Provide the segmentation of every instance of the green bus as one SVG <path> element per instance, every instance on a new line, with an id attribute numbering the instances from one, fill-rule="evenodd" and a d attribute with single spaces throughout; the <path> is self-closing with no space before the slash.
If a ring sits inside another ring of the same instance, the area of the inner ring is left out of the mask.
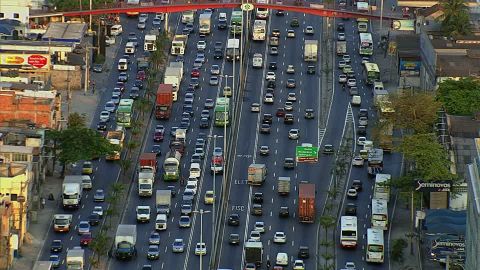
<path id="1" fill-rule="evenodd" d="M 216 101 L 216 104 L 214 109 L 215 117 L 215 126 L 219 127 L 223 127 L 226 125 L 230 125 L 230 98 L 226 97 L 218 97 Z"/>
<path id="2" fill-rule="evenodd" d="M 374 84 L 375 81 L 379 81 L 380 79 L 380 71 L 377 64 L 373 63 L 366 62 L 365 64 L 364 62 L 364 74 L 366 78 L 366 83 L 370 85 Z"/>
<path id="3" fill-rule="evenodd" d="M 232 11 L 230 27 L 230 34 L 235 35 L 241 35 L 242 33 L 243 16 L 242 11 Z"/>
<path id="4" fill-rule="evenodd" d="M 116 118 L 117 124 L 118 126 L 122 126 L 127 128 L 131 127 L 132 122 L 133 110 L 133 104 L 134 100 L 132 99 L 121 99 L 119 103 L 116 115 L 117 120 Z"/>

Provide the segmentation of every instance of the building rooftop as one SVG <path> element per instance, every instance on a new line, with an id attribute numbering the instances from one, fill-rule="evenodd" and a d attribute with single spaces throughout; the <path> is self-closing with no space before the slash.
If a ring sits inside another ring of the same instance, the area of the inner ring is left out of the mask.
<path id="1" fill-rule="evenodd" d="M 432 32 L 433 33 L 429 33 L 429 38 L 433 47 L 437 50 L 442 49 L 480 49 L 480 36 L 466 36 L 456 39 L 449 38 Z"/>
<path id="2" fill-rule="evenodd" d="M 469 116 L 461 116 L 447 115 L 447 123 L 448 129 L 450 136 L 454 137 L 469 138 L 473 139 L 479 137 L 480 133 L 480 119 L 476 119 Z"/>
<path id="3" fill-rule="evenodd" d="M 466 165 L 472 163 L 474 158 L 477 154 L 477 150 L 475 144 L 475 140 L 471 138 L 452 137 L 451 140 L 453 150 L 455 158 L 455 166 L 456 174 L 459 175 L 463 180 L 466 172 Z"/>
<path id="4" fill-rule="evenodd" d="M 0 177 L 14 177 L 20 175 L 25 174 L 28 168 L 28 164 L 16 163 L 6 163 L 4 164 L 0 164 Z"/>
<path id="5" fill-rule="evenodd" d="M 88 26 L 84 23 L 69 23 L 53 22 L 49 24 L 49 25 L 45 33 L 42 38 L 42 40 L 47 41 L 49 40 L 54 41 L 66 41 L 80 43 L 82 40 L 86 30 Z"/>
<path id="6" fill-rule="evenodd" d="M 476 57 L 476 52 L 472 51 L 471 52 L 467 51 L 468 55 L 437 55 L 437 64 L 436 68 L 437 72 L 437 76 L 442 77 L 468 77 L 466 76 L 480 77 L 480 57 Z"/>
<path id="7" fill-rule="evenodd" d="M 412 56 L 410 57 L 420 56 L 420 52 L 418 48 L 420 48 L 420 36 L 416 34 L 404 34 L 400 35 L 397 35 L 396 38 L 397 46 L 397 50 L 400 58 L 401 57 L 407 57 Z"/>

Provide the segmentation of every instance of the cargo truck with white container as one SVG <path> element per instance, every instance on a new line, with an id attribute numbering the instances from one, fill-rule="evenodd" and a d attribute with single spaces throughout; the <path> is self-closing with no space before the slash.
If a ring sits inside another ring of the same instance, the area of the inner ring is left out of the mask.
<path id="1" fill-rule="evenodd" d="M 182 156 L 180 152 L 178 151 L 172 150 L 167 153 L 167 155 L 163 165 L 164 173 L 163 175 L 164 181 L 175 181 L 179 179 L 180 170 L 179 169 L 181 156 Z"/>
<path id="2" fill-rule="evenodd" d="M 244 243 L 245 253 L 245 262 L 248 263 L 252 263 L 259 267 L 262 265 L 263 261 L 263 243 L 261 242 L 248 241 Z"/>
<path id="3" fill-rule="evenodd" d="M 172 41 L 171 46 L 171 54 L 174 55 L 183 55 L 185 54 L 185 50 L 187 45 L 188 37 L 187 35 L 175 35 Z"/>
<path id="4" fill-rule="evenodd" d="M 136 245 L 137 235 L 137 230 L 136 225 L 123 224 L 119 224 L 115 235 L 114 242 L 114 256 L 118 259 L 127 260 L 131 259 L 137 255 Z"/>
<path id="5" fill-rule="evenodd" d="M 64 208 L 79 208 L 81 201 L 83 189 L 82 184 L 82 175 L 67 175 L 64 179 L 62 187 L 62 203 Z"/>
<path id="6" fill-rule="evenodd" d="M 207 13 L 203 13 L 199 15 L 199 33 L 202 35 L 209 35 L 211 31 L 211 14 Z"/>
<path id="7" fill-rule="evenodd" d="M 157 169 L 157 162 L 155 153 L 142 153 L 139 159 L 139 163 L 138 180 L 138 195 L 142 197 L 148 197 L 152 196 L 153 192 L 153 186 L 155 181 L 155 177 Z"/>
<path id="8" fill-rule="evenodd" d="M 343 55 L 347 53 L 347 42 L 345 41 L 337 41 L 336 44 L 336 52 L 338 56 Z"/>
<path id="9" fill-rule="evenodd" d="M 304 49 L 304 61 L 309 62 L 315 62 L 317 61 L 318 49 L 318 41 L 316 40 L 305 40 Z"/>
<path id="10" fill-rule="evenodd" d="M 164 76 L 164 80 L 163 84 L 170 84 L 173 86 L 173 90 L 172 94 L 173 98 L 173 101 L 177 101 L 178 97 L 178 93 L 183 75 L 183 70 L 177 67 L 168 67 L 165 69 Z"/>
<path id="11" fill-rule="evenodd" d="M 237 62 L 240 58 L 240 40 L 238 39 L 228 39 L 227 44 L 226 53 L 226 57 L 228 61 L 233 61 L 235 57 L 235 59 Z"/>
<path id="12" fill-rule="evenodd" d="M 67 252 L 66 259 L 66 269 L 69 270 L 82 270 L 84 269 L 85 261 L 85 254 L 84 250 L 80 247 L 72 247 L 74 248 L 68 250 Z"/>
<path id="13" fill-rule="evenodd" d="M 171 190 L 157 190 L 156 193 L 156 210 L 157 214 L 164 214 L 168 216 L 169 216 L 170 212 L 171 206 L 172 197 Z"/>
<path id="14" fill-rule="evenodd" d="M 290 177 L 278 177 L 277 188 L 278 193 L 281 195 L 288 195 L 290 192 L 290 186 L 291 180 L 290 182 Z"/>
<path id="15" fill-rule="evenodd" d="M 251 185 L 262 185 L 264 182 L 266 178 L 267 173 L 267 169 L 265 164 L 251 164 L 248 168 L 248 174 L 247 183 Z"/>

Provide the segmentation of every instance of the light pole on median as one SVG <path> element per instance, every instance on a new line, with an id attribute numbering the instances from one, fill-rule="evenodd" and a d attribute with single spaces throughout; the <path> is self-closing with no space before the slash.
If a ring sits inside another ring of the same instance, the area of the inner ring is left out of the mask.
<path id="1" fill-rule="evenodd" d="M 203 233 L 203 214 L 211 213 L 209 212 L 211 211 L 205 211 L 202 209 L 198 210 L 200 211 L 193 211 L 193 213 L 197 213 L 200 214 L 200 248 L 201 248 L 199 253 L 200 259 L 200 265 L 199 269 L 202 270 L 203 266 L 202 261 L 203 254 L 202 253 Z M 205 243 L 205 253 L 207 249 L 206 244 Z M 213 246 L 213 243 L 212 244 Z"/>
<path id="2" fill-rule="evenodd" d="M 215 210 L 216 192 L 216 165 L 214 162 L 214 156 L 212 157 L 213 173 L 213 196 L 212 215 L 212 250 L 213 250 L 215 235 L 216 228 L 215 215 Z M 215 152 L 216 144 L 216 139 L 218 138 L 227 137 L 225 136 L 213 135 L 213 148 Z"/>

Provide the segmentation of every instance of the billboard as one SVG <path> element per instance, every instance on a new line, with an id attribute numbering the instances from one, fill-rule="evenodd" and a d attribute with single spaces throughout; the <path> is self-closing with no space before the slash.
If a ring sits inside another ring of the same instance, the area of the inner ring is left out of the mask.
<path id="1" fill-rule="evenodd" d="M 50 55 L 46 54 L 20 54 L 8 53 L 4 53 L 0 55 L 0 65 L 9 66 L 17 66 L 26 67 L 24 66 L 30 67 L 34 69 L 50 69 Z"/>
<path id="2" fill-rule="evenodd" d="M 403 76 L 419 76 L 420 72 L 421 62 L 420 60 L 412 60 L 400 59 L 399 64 L 400 75 Z"/>
<path id="3" fill-rule="evenodd" d="M 415 20 L 393 20 L 392 23 L 392 28 L 393 30 L 404 31 L 414 31 L 415 29 Z"/>
<path id="4" fill-rule="evenodd" d="M 299 162 L 317 162 L 318 160 L 318 147 L 302 146 L 297 146 L 296 149 L 296 161 Z"/>
<path id="5" fill-rule="evenodd" d="M 422 180 L 418 180 L 414 182 L 415 184 L 415 191 L 426 192 L 448 192 L 451 190 L 452 182 L 451 180 L 440 181 L 430 182 L 425 182 Z"/>

